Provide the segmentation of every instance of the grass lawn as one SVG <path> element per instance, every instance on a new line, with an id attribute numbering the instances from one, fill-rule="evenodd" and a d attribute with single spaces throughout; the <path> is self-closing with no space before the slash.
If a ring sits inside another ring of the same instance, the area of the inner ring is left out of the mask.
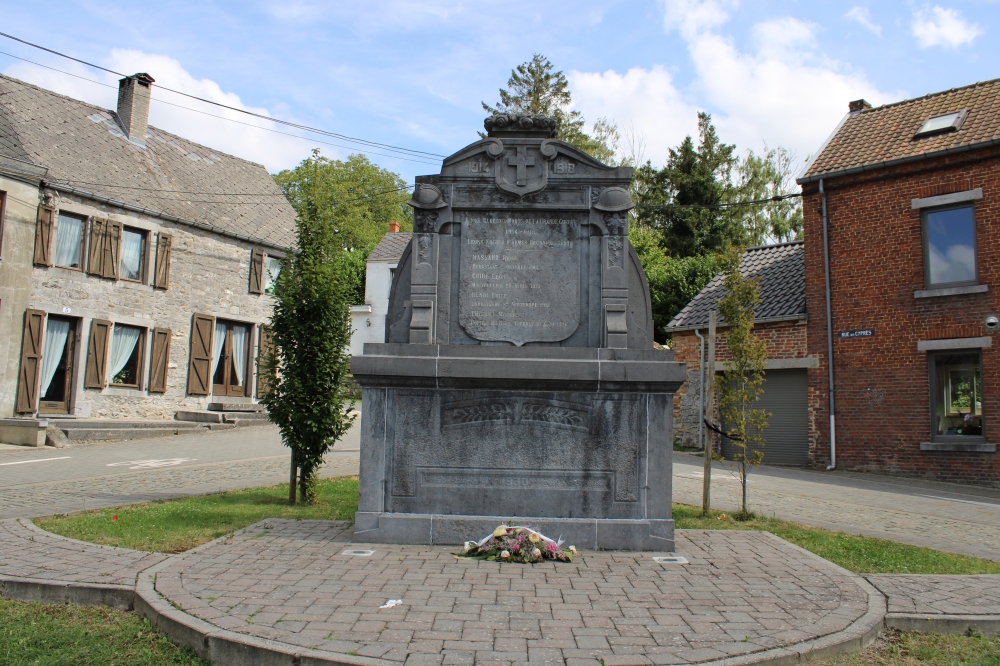
<path id="1" fill-rule="evenodd" d="M 913 633 L 901 633 L 891 631 L 881 634 L 871 646 L 862 652 L 847 655 L 825 662 L 831 666 L 1000 666 L 1000 637 L 986 638 L 979 636 L 967 636 Z"/>
<path id="2" fill-rule="evenodd" d="M 287 485 L 259 488 L 35 519 L 35 523 L 45 530 L 80 540 L 141 550 L 172 553 L 187 550 L 268 517 L 284 518 L 352 520 L 357 508 L 358 481 L 355 477 L 319 481 L 317 503 L 312 506 L 287 505 Z M 906 545 L 887 540 L 841 533 L 772 518 L 763 518 L 748 522 L 737 522 L 714 511 L 709 518 L 700 518 L 700 508 L 675 503 L 674 516 L 677 528 L 766 530 L 857 573 L 904 573 L 961 574 L 1000 573 L 1000 563 Z"/>
<path id="3" fill-rule="evenodd" d="M 266 518 L 353 520 L 358 504 L 358 482 L 356 476 L 318 481 L 318 501 L 312 506 L 288 505 L 288 484 L 208 495 L 131 505 L 107 509 L 33 519 L 34 523 L 45 530 L 68 537 L 90 542 L 139 550 L 172 553 L 185 551 Z"/>
<path id="4" fill-rule="evenodd" d="M 754 521 L 738 522 L 725 513 L 713 510 L 708 518 L 701 517 L 701 508 L 674 503 L 673 512 L 676 528 L 704 529 L 765 530 L 856 573 L 962 574 L 1000 574 L 1000 563 L 913 546 L 883 539 L 837 532 L 773 518 L 761 517 Z"/>
<path id="5" fill-rule="evenodd" d="M 203 666 L 209 664 L 187 648 L 181 649 L 150 627 L 149 623 L 135 614 L 106 608 L 20 602 L 0 598 L 0 662 L 6 666 L 51 665 L 82 666 L 158 666 L 162 665 Z"/>

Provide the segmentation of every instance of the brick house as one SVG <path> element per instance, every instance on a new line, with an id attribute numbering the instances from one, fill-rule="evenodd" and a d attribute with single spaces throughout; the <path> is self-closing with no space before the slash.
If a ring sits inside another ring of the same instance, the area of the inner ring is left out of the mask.
<path id="1" fill-rule="evenodd" d="M 799 180 L 803 190 L 808 355 L 819 358 L 819 368 L 809 374 L 809 390 L 818 396 L 813 464 L 827 465 L 834 455 L 837 468 L 895 474 L 1000 487 L 1000 458 L 995 450 L 1000 430 L 1000 360 L 994 347 L 1000 302 L 1000 80 L 993 80 L 876 108 L 859 99 Z M 833 380 L 828 374 L 832 352 Z"/>
<path id="2" fill-rule="evenodd" d="M 270 316 L 273 298 L 267 294 L 286 248 L 293 244 L 295 214 L 264 167 L 191 142 L 147 124 L 153 78 L 141 73 L 121 80 L 117 110 L 106 110 L 0 75 L 0 339 L 8 342 L 0 347 L 0 420 L 12 417 L 169 420 L 179 411 L 202 412 L 211 402 L 254 403 L 256 394 L 256 362 L 262 325 Z"/>
<path id="3" fill-rule="evenodd" d="M 759 405 L 771 413 L 764 452 L 765 462 L 771 464 L 809 465 L 814 453 L 810 448 L 819 404 L 816 395 L 808 390 L 810 374 L 815 372 L 819 362 L 807 345 L 807 323 L 805 287 L 805 244 L 797 242 L 749 248 L 741 258 L 740 271 L 745 276 L 759 279 L 762 299 L 755 322 L 755 333 L 767 340 L 769 354 L 765 374 L 764 392 Z M 674 421 L 675 443 L 700 449 L 699 434 L 704 366 L 706 362 L 709 313 L 724 293 L 721 273 L 715 277 L 667 326 L 676 360 L 687 364 L 688 379 L 674 397 Z M 715 372 L 721 372 L 731 357 L 727 348 L 725 322 L 719 322 Z M 730 442 L 725 438 L 721 443 L 707 431 L 704 441 L 713 441 L 727 457 L 732 453 Z"/>

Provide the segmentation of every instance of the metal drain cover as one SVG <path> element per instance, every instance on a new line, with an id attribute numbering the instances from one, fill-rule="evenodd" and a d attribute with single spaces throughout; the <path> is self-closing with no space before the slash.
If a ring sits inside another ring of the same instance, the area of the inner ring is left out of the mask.
<path id="1" fill-rule="evenodd" d="M 373 550 L 345 550 L 340 554 L 350 556 L 360 556 L 365 557 L 373 555 L 375 551 Z"/>
<path id="2" fill-rule="evenodd" d="M 663 564 L 687 564 L 690 562 L 683 556 L 676 555 L 674 556 L 654 556 L 652 559 L 656 562 Z"/>

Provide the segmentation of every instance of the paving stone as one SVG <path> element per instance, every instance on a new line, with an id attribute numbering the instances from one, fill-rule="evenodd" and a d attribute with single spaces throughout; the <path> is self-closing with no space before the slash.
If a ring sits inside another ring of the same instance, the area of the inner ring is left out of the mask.
<path id="1" fill-rule="evenodd" d="M 962 615 L 967 614 L 1000 615 L 1000 575 L 933 576 L 921 575 L 866 575 L 867 579 L 888 598 L 888 613 L 901 613 L 935 615 L 940 614 Z"/>

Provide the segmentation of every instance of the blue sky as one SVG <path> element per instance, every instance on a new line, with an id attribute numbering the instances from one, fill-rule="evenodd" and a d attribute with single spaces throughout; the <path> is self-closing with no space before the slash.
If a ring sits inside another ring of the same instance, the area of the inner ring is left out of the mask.
<path id="1" fill-rule="evenodd" d="M 314 2 L 307 0 L 141 3 L 49 1 L 1 3 L 2 31 L 122 72 L 148 71 L 160 84 L 242 108 L 352 136 L 447 156 L 474 140 L 484 117 L 480 101 L 495 102 L 513 67 L 541 51 L 568 75 L 577 107 L 590 122 L 608 116 L 635 140 L 623 142 L 623 151 L 641 144 L 643 157 L 661 165 L 669 149 L 694 130 L 697 110 L 712 112 L 723 139 L 743 149 L 782 145 L 802 159 L 816 151 L 855 98 L 886 103 L 1000 76 L 1000 2 L 983 0 L 924 2 L 821 2 L 765 0 L 661 0 L 657 2 L 448 2 L 418 1 Z M 170 102 L 274 129 L 278 127 L 155 90 L 150 122 L 190 139 L 264 164 L 272 171 L 293 166 L 315 146 L 331 157 L 343 157 L 355 150 L 319 144 L 316 137 L 300 140 L 164 104 Z M 115 106 L 115 90 L 0 55 L 1 72 L 109 108 Z M 1 51 L 116 86 L 116 78 L 0 37 Z M 372 160 L 407 177 L 437 171 L 437 166 L 371 154 Z"/>

